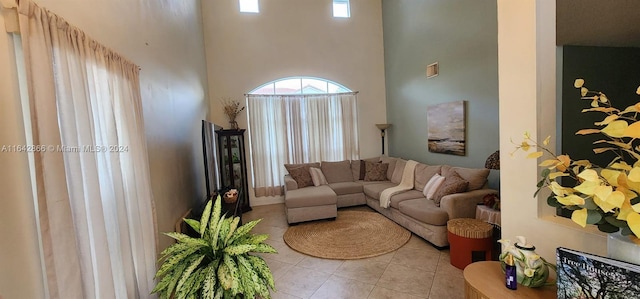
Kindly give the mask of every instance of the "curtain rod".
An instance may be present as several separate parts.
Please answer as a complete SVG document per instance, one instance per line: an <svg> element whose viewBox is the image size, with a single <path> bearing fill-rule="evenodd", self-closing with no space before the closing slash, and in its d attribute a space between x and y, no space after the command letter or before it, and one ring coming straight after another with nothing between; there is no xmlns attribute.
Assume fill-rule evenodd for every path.
<svg viewBox="0 0 640 299"><path fill-rule="evenodd" d="M0 4L1 4L3 9L4 9L8 12L4 14L5 29L7 33L19 33L20 31L19 26L19 22L17 9L18 5L17 0L0 0Z"/></svg>
<svg viewBox="0 0 640 299"><path fill-rule="evenodd" d="M358 91L354 91L352 92L335 93L315 94L249 94L245 93L244 95L245 97L250 96L283 96L287 97L300 96L306 97L311 96L334 95L347 95L351 94L356 95L360 92Z"/></svg>

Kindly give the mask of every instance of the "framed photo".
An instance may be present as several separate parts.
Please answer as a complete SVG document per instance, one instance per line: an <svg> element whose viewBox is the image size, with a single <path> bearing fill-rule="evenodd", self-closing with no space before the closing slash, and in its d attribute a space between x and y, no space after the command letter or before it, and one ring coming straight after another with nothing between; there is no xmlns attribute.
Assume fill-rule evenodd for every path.
<svg viewBox="0 0 640 299"><path fill-rule="evenodd" d="M448 154L462 156L466 155L466 116L465 101L456 101L452 102L431 105L427 107L428 139L428 148L429 152Z"/></svg>

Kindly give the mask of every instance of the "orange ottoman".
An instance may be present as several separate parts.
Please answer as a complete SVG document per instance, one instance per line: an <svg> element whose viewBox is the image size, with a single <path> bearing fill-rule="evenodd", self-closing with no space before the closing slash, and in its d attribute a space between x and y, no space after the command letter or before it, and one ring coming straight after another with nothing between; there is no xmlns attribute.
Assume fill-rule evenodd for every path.
<svg viewBox="0 0 640 299"><path fill-rule="evenodd" d="M451 219L447 222L448 238L450 245L450 263L454 266L460 269L464 269L468 265L473 262L479 260L491 260L493 244L492 237L493 225L480 220L467 218Z"/></svg>

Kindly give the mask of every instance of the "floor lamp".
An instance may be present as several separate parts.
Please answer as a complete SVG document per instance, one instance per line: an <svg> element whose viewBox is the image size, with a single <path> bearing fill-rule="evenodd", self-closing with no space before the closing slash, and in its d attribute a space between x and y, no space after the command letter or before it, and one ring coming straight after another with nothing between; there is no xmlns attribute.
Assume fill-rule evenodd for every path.
<svg viewBox="0 0 640 299"><path fill-rule="evenodd" d="M390 124L376 124L376 127L381 130L382 146L382 155L384 155L384 151L385 145L384 141L385 135L385 130L389 128L392 125Z"/></svg>

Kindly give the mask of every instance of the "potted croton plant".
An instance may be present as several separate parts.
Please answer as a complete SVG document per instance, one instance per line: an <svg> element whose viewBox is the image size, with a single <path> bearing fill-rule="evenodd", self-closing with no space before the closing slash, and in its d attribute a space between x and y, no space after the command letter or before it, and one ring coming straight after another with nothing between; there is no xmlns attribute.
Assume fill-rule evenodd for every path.
<svg viewBox="0 0 640 299"><path fill-rule="evenodd" d="M623 236L628 236L636 243L640 244L640 181L640 146L637 140L640 136L640 123L638 117L640 110L640 102L622 109L614 107L604 93L586 89L583 79L577 79L573 85L580 90L582 99L591 101L591 107L581 111L603 113L603 120L595 123L596 127L579 130L577 135L600 134L604 137L594 143L594 153L613 152L616 156L606 165L596 165L588 160L573 160L568 154L558 155L548 148L550 137L548 137L540 145L526 133L522 142L516 145L516 151L521 150L525 152L536 149L527 156L536 159L546 155L550 157L539 164L543 168L536 195L542 188L548 188L552 191L546 202L553 207L561 207L571 211L571 220L584 227L588 224L596 225L600 231L608 233L620 232ZM561 177L570 177L570 183L563 183L556 180ZM640 96L640 86L636 91Z"/></svg>
<svg viewBox="0 0 640 299"><path fill-rule="evenodd" d="M263 242L269 237L265 234L256 235L249 233L261 220L255 220L238 227L239 217L226 217L221 214L221 199L219 195L214 203L209 200L199 221L192 219L183 219L186 223L198 233L198 238L175 232L164 234L178 241L163 251L159 260L162 264L156 274L157 284L151 293L158 293L163 298L252 298L259 296L266 299L270 297L269 289L275 289L272 273L264 260L261 257L250 253L276 253L275 248Z"/></svg>

